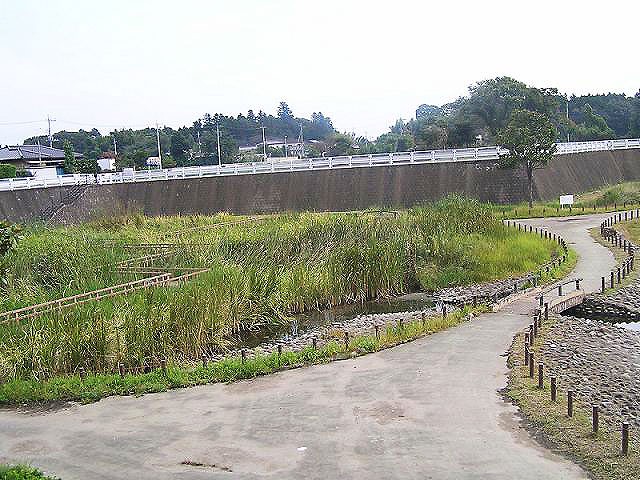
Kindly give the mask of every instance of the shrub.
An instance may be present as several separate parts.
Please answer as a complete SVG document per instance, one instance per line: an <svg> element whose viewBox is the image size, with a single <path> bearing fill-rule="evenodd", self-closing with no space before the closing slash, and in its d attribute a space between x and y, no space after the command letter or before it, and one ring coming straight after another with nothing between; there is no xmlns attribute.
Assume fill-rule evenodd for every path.
<svg viewBox="0 0 640 480"><path fill-rule="evenodd" d="M17 170L15 166L10 164L0 164L0 178L15 178Z"/></svg>

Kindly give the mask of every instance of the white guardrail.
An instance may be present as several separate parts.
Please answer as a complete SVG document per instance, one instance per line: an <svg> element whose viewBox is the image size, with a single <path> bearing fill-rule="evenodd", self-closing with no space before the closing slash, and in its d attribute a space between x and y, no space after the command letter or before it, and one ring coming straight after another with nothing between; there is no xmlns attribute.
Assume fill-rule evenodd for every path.
<svg viewBox="0 0 640 480"><path fill-rule="evenodd" d="M509 151L500 147L483 147L477 148L438 150L381 154L342 156L303 159L293 158L288 161L241 163L192 167L182 167L157 170L141 170L126 174L122 172L93 175L83 174L62 175L57 177L43 178L30 177L0 180L0 191L40 188L73 185L108 184L191 178L224 176L333 169L448 162L471 162L481 160L495 160ZM557 143L557 155L582 152L640 148L640 139L621 139L587 142Z"/></svg>

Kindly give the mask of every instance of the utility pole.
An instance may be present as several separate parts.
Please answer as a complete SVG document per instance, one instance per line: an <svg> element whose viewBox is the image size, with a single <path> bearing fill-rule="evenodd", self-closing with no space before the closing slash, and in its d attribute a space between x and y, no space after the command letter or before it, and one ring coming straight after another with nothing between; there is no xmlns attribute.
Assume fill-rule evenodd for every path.
<svg viewBox="0 0 640 480"><path fill-rule="evenodd" d="M263 144L263 153L265 163L267 159L266 147L265 130L265 127L261 125Z"/></svg>
<svg viewBox="0 0 640 480"><path fill-rule="evenodd" d="M571 141L570 140L569 135L569 98L567 95L566 108L567 127L567 142Z"/></svg>
<svg viewBox="0 0 640 480"><path fill-rule="evenodd" d="M51 118L48 116L47 115L48 127L48 134L49 146L52 147L52 140L53 140L51 132L51 122L56 120Z"/></svg>
<svg viewBox="0 0 640 480"><path fill-rule="evenodd" d="M42 163L42 154L40 141L38 135L37 140L38 149L39 161L39 166L43 166Z"/></svg>
<svg viewBox="0 0 640 480"><path fill-rule="evenodd" d="M298 141L301 145L301 157L304 158L305 154L304 140L303 133L303 127L301 122L300 124L300 133L299 131Z"/></svg>
<svg viewBox="0 0 640 480"><path fill-rule="evenodd" d="M285 154L285 158L288 158L287 140L287 136L285 134L284 139L284 144Z"/></svg>
<svg viewBox="0 0 640 480"><path fill-rule="evenodd" d="M216 126L217 140L218 163L218 165L221 166L221 154L220 137L219 124L217 122Z"/></svg>
<svg viewBox="0 0 640 480"><path fill-rule="evenodd" d="M160 169L162 169L162 163L161 148L160 144L159 127L157 121L156 123L156 132L157 142L158 156L160 165Z"/></svg>

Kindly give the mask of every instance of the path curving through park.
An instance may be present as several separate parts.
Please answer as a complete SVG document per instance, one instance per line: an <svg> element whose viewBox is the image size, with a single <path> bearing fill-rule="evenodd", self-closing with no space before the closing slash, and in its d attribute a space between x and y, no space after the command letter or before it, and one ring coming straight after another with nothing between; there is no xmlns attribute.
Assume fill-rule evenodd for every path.
<svg viewBox="0 0 640 480"><path fill-rule="evenodd" d="M228 385L216 384L139 397L112 397L87 406L76 405L56 411L22 413L11 410L0 411L0 463L29 462L65 479L267 479L493 479L583 479L589 476L575 463L544 448L521 426L516 408L503 400L500 392L507 384L506 352L516 332L530 323L535 301L531 293L495 313L486 314L452 329L387 350L354 359L289 371ZM606 215L522 221L561 234L581 256L574 275L584 277L583 288L588 291L599 289L601 275L605 275L615 263L611 252L591 239L588 229L599 225Z"/></svg>

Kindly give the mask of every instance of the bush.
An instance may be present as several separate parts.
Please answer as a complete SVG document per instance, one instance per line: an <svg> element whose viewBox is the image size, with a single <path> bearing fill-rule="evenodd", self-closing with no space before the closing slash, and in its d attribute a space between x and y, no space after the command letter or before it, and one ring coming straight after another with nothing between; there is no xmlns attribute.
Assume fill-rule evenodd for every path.
<svg viewBox="0 0 640 480"><path fill-rule="evenodd" d="M0 465L0 480L55 480L54 478L45 476L37 469L27 466L20 465L18 466L6 466Z"/></svg>
<svg viewBox="0 0 640 480"><path fill-rule="evenodd" d="M0 164L0 178L15 178L17 170L15 166L10 164Z"/></svg>

